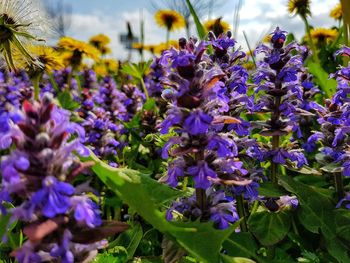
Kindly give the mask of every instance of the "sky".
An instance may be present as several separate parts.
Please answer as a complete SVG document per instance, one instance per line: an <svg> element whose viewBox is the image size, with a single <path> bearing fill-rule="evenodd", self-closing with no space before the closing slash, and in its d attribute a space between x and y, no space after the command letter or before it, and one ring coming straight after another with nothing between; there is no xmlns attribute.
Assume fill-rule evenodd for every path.
<svg viewBox="0 0 350 263"><path fill-rule="evenodd" d="M112 57L123 60L127 58L128 52L123 46L119 39L120 34L126 33L126 21L130 21L134 35L139 35L140 29L140 14L142 14L145 25L145 44L155 44L165 41L166 31L158 27L154 20L155 9L153 3L158 5L164 2L164 0L60 0L44 0L49 2L62 1L70 5L72 9L71 22L67 35L85 41L95 34L103 33L107 35L111 38ZM300 18L289 15L286 8L288 0L243 0L242 7L240 13L240 22L236 39L237 45L247 50L246 42L243 36L243 31L245 31L252 49L263 36L271 32L277 26L287 31L292 32L299 38L304 34L304 25ZM329 11L340 1L336 0L313 0L311 6L312 17L310 20L310 24L316 27L330 27L336 25L336 21L329 17ZM222 19L232 25L235 7L238 0L213 0L220 1L218 7L213 10L211 18L223 17ZM170 39L177 39L185 35L185 31L181 30L176 32L171 32ZM208 19L208 13L202 17L203 22ZM133 59L137 59L138 54L134 51ZM195 34L195 29L192 25L192 34Z"/></svg>

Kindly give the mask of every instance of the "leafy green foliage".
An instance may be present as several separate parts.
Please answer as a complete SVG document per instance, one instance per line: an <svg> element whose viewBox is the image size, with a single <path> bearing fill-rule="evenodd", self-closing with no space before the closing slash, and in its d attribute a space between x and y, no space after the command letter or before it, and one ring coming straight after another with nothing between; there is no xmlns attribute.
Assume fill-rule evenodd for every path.
<svg viewBox="0 0 350 263"><path fill-rule="evenodd" d="M264 211L255 213L250 216L248 221L248 225L250 230L259 241L262 245L269 246L273 245L282 240L287 234L291 225L291 215L290 211L286 210L281 211L277 212Z"/></svg>
<svg viewBox="0 0 350 263"><path fill-rule="evenodd" d="M339 262L350 262L349 254L350 250L349 244L338 232L350 231L349 230L349 217L340 214L339 212L334 209L335 204L331 198L323 191L319 191L319 189L304 184L296 181L289 177L284 177L280 178L282 185L289 191L293 193L297 196L300 203L300 207L298 210L298 214L299 220L304 227L309 231L316 234L321 233L325 241L325 246L330 255L335 258ZM338 222L343 222L341 225L341 231L339 229L335 223L335 219L338 219ZM347 222L344 226L344 220Z"/></svg>
<svg viewBox="0 0 350 263"><path fill-rule="evenodd" d="M96 162L92 169L107 186L121 197L130 207L144 218L144 219L161 232L166 234L184 248L197 259L210 263L219 261L219 251L224 240L234 231L234 227L224 230L215 230L210 222L206 223L196 222L187 223L183 222L168 222L165 217L165 213L158 208L166 202L174 199L183 193L173 189L166 185L161 184L153 180L146 175L134 170L123 168L116 168L110 167L92 155L85 159Z"/></svg>
<svg viewBox="0 0 350 263"><path fill-rule="evenodd" d="M190 1L188 0L186 0L186 2L190 11L196 26L197 32L200 39L204 39L206 35L205 30L199 19L197 14Z"/></svg>
<svg viewBox="0 0 350 263"><path fill-rule="evenodd" d="M64 91L60 93L59 93L57 98L62 108L72 111L73 111L79 108L80 106L80 104L78 102L74 101L72 96L70 92L68 91Z"/></svg>
<svg viewBox="0 0 350 263"><path fill-rule="evenodd" d="M138 79L141 80L148 70L152 62L152 60L148 60L150 61L143 62L137 63L139 64L133 63L125 63L122 67L121 71L126 74L133 76L133 77Z"/></svg>

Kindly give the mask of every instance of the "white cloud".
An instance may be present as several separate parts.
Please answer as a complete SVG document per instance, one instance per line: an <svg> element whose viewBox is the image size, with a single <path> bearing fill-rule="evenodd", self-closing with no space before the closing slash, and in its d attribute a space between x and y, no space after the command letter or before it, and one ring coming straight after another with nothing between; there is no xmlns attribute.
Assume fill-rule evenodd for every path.
<svg viewBox="0 0 350 263"><path fill-rule="evenodd" d="M279 26L285 30L293 32L300 38L304 32L304 25L299 17L290 17L286 10L287 0L272 1L270 0L246 0L242 7L240 14L240 24L237 39L238 43L246 49L246 44L242 32L245 31L253 48L258 41L266 34L272 31L274 27ZM126 32L126 21L130 22L135 35L140 35L140 11L135 9L132 11L126 11L104 14L96 12L89 14L73 14L71 26L69 32L74 37L83 40L88 40L92 35L102 33L107 34L112 40L111 47L113 51L113 56L122 59L126 59L128 54L119 40L119 35ZM320 27L326 27L335 25L335 21L328 17L331 8L337 4L338 0L313 0L311 8L313 15L310 20L310 24ZM145 30L145 44L164 42L166 33L164 29L159 28L155 22L151 11L144 9L143 14ZM226 4L228 12L223 14L218 12L214 17L222 16L224 20L232 24L234 10ZM177 39L185 34L185 30L171 33L171 39ZM136 51L133 55L134 60L138 59ZM194 27L191 32L194 32Z"/></svg>

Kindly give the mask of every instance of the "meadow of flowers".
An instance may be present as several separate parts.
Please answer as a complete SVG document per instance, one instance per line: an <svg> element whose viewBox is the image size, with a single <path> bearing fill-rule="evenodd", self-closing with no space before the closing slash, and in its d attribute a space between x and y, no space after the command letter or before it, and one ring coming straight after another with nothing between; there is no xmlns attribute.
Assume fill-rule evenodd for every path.
<svg viewBox="0 0 350 263"><path fill-rule="evenodd" d="M86 42L63 36L55 46L46 45L44 35L46 23L34 1L22 0L0 0L0 7L0 262L60 262L64 263L83 262L248 263L290 263L294 262L321 263L350 263L350 26L350 2L343 0L329 14L340 26L332 28L316 28L308 22L311 13L309 0L290 0L287 7L290 13L301 17L305 24L305 36L300 40L277 26L254 50L245 51L238 48L227 23L219 19L202 23L190 1L186 1L197 30L196 36L170 40L171 31L189 26L182 15L174 10L158 10L155 15L156 22L166 30L166 42L155 45L132 43L141 56L139 63L111 59L110 38L100 33ZM154 58L145 62L143 52L149 52Z"/></svg>

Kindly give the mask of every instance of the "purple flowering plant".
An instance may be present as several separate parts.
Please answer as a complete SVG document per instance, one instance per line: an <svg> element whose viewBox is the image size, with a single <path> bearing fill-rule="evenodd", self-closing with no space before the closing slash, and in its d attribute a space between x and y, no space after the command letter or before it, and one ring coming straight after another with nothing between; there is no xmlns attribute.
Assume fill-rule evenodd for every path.
<svg viewBox="0 0 350 263"><path fill-rule="evenodd" d="M199 37L180 38L177 44L170 42L163 45L161 55L138 63L115 61L114 69L108 66L113 60L93 55L93 51L85 42L69 40L66 45L75 45L71 63L60 69L44 70L50 61L41 57L40 78L34 78L32 72L16 68L17 62L7 66L10 51L4 45L0 52L0 262L127 262L131 261L220 263L225 262L350 262L349 234L350 226L350 98L350 47L338 45L346 40L347 17L343 7L344 29L335 28L325 39L315 39L324 31L309 27L307 16L302 16L308 33L299 44L292 35L278 27L261 43L247 54L218 18L207 34L190 1L186 0L188 12L192 14ZM9 36L9 27L13 32L32 23L17 23L7 10L11 7L20 8L27 0L5 0L0 5L0 40ZM108 54L108 37L99 34L92 42ZM299 12L303 1L290 1L289 8ZM85 65L82 54L89 55L97 60ZM145 46L142 37L139 50L142 55ZM330 39L336 31L338 37Z"/></svg>

